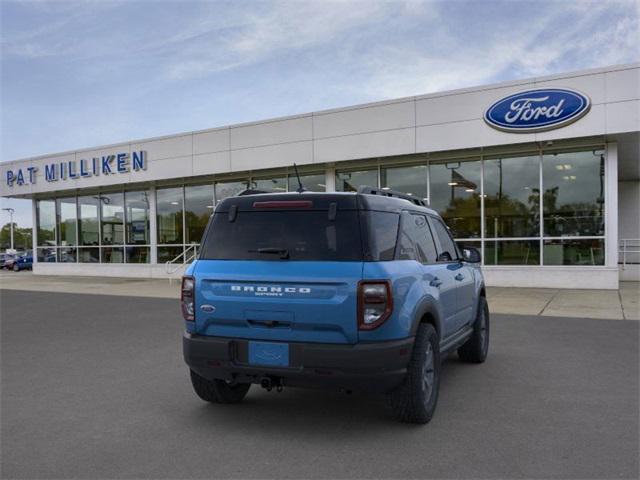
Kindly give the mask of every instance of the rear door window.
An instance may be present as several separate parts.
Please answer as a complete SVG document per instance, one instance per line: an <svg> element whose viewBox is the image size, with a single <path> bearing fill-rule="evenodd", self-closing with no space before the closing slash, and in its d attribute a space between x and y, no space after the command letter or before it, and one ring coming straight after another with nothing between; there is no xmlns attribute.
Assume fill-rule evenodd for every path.
<svg viewBox="0 0 640 480"><path fill-rule="evenodd" d="M201 259L210 260L275 260L362 261L361 237L357 211L338 211L334 219L330 219L327 211L279 211L238 212L234 220L230 221L229 215L223 212L215 214L203 244Z"/></svg>
<svg viewBox="0 0 640 480"><path fill-rule="evenodd" d="M404 212L402 215L402 223L399 241L398 260L415 260L421 263L432 263L436 261L436 249L427 220L426 215Z"/></svg>

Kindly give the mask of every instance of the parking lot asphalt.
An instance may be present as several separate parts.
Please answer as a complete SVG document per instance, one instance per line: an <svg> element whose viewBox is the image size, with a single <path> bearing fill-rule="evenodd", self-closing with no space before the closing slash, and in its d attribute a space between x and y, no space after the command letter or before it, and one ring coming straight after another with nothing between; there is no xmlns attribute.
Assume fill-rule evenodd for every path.
<svg viewBox="0 0 640 480"><path fill-rule="evenodd" d="M639 416L639 323L586 319L493 315L490 357L483 365L462 364L453 355L445 361L438 408L430 425L418 426L396 423L386 411L382 397L295 389L269 393L254 386L243 404L230 406L207 405L193 394L181 353L181 320L177 300L168 299L1 290L1 478L522 478L638 478Z"/></svg>

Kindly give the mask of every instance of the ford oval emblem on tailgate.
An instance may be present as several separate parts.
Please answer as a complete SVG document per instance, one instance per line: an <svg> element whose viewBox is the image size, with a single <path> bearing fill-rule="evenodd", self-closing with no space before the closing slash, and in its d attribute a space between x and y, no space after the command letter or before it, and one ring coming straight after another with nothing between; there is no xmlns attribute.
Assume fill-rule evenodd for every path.
<svg viewBox="0 0 640 480"><path fill-rule="evenodd" d="M209 313L215 312L215 310L216 310L214 306L209 304L204 304L199 308L203 311Z"/></svg>

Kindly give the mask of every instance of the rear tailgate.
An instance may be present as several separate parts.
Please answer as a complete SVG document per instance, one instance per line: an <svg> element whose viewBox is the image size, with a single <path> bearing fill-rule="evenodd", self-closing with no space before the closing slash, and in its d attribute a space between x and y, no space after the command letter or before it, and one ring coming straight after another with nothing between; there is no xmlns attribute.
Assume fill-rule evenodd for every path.
<svg viewBox="0 0 640 480"><path fill-rule="evenodd" d="M317 261L198 260L194 274L196 278L196 332L204 335L263 340L352 344L357 342L357 285L362 276L363 263L358 261Z"/></svg>

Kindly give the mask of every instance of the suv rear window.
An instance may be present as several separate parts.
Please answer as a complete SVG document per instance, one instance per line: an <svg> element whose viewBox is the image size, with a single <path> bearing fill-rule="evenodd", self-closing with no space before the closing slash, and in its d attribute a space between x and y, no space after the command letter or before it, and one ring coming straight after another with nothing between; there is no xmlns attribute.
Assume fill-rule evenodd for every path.
<svg viewBox="0 0 640 480"><path fill-rule="evenodd" d="M223 212L214 214L212 223L204 240L200 258L207 260L274 260L339 261L363 261L360 230L357 211L338 211L334 220L330 220L327 211L279 211L238 212L234 221L229 221L229 215Z"/></svg>

